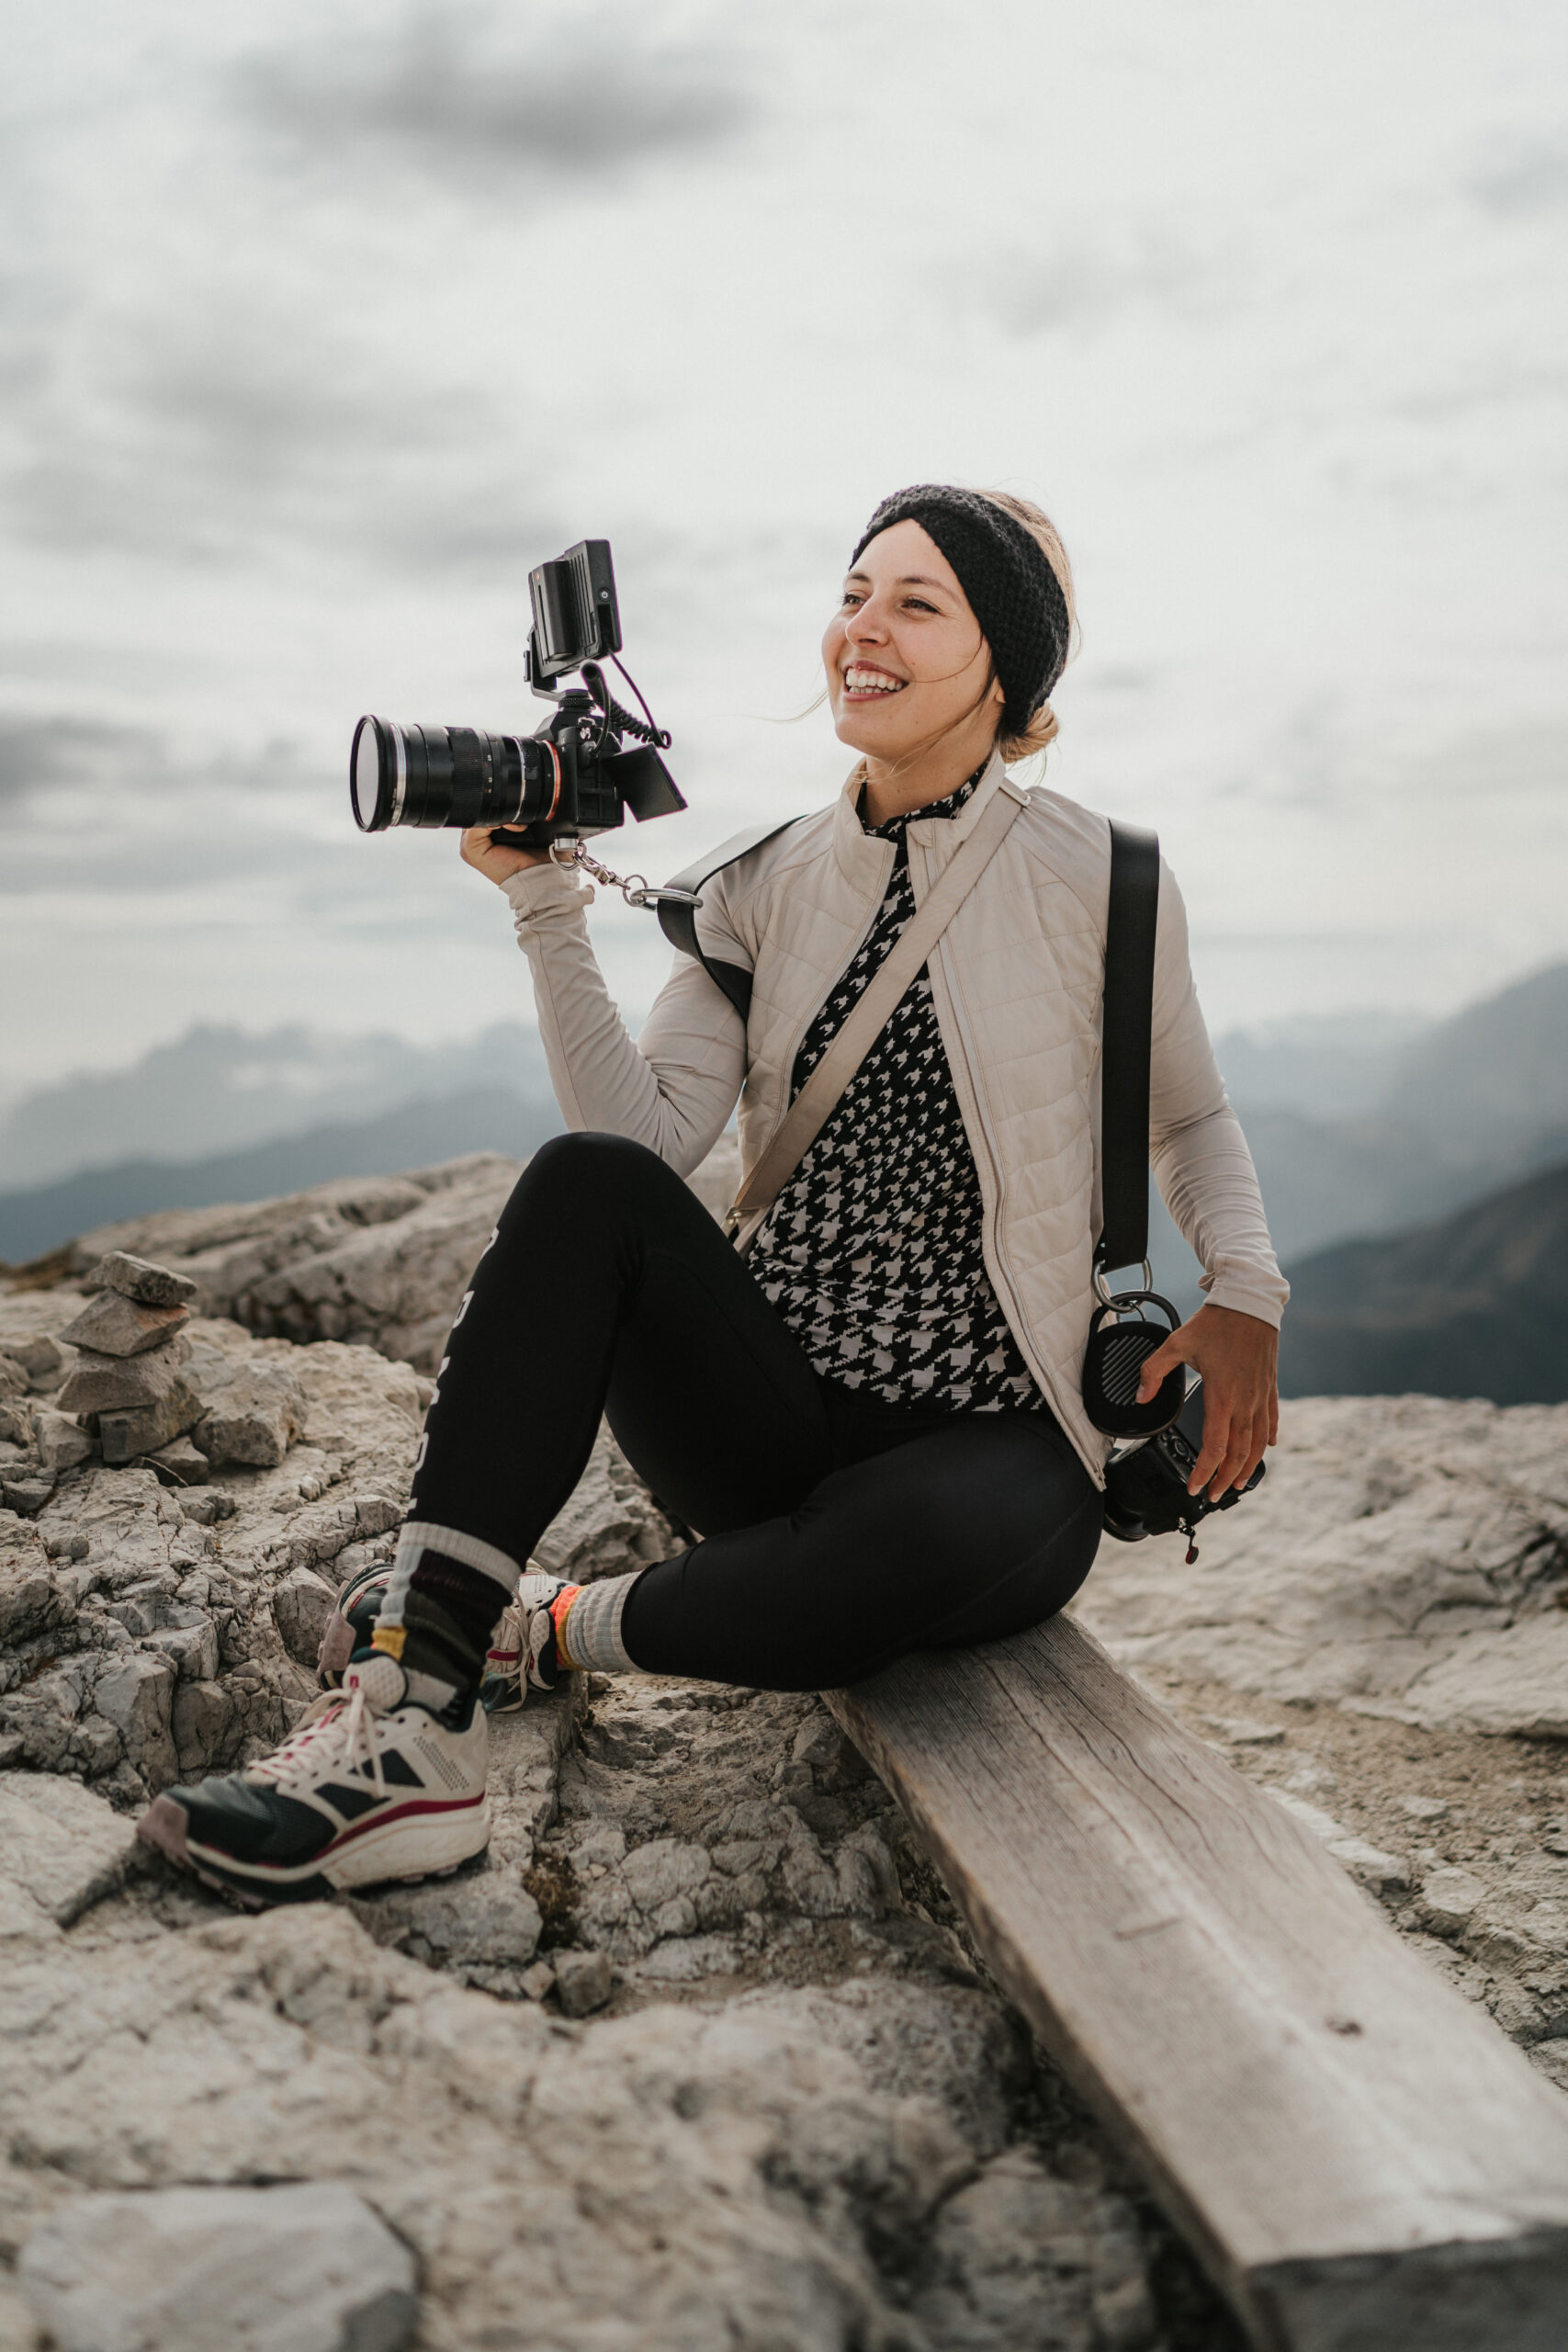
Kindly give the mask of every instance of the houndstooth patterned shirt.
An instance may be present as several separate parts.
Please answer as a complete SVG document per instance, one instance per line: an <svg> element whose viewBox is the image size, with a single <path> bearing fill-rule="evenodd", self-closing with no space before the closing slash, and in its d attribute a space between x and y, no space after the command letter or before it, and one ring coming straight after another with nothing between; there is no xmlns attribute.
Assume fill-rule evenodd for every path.
<svg viewBox="0 0 1568 2352"><path fill-rule="evenodd" d="M941 1036L928 969L922 967L760 1228L748 1257L750 1269L820 1374L881 1400L959 1412L1037 1407L1041 1400L984 1268L980 1184ZM792 1072L792 1100L826 1051L859 996L916 911L905 834L906 816L866 831L896 844L896 858L881 908L864 942L806 1033ZM921 819L954 816L971 796L983 768L953 795L910 813Z"/></svg>

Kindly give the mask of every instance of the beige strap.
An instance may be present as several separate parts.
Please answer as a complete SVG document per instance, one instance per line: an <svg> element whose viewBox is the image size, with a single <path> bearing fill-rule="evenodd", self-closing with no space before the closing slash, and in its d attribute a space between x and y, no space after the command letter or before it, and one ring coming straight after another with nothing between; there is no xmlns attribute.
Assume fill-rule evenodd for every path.
<svg viewBox="0 0 1568 2352"><path fill-rule="evenodd" d="M771 1206L827 1122L878 1035L1027 801L1024 789L1004 776L992 800L878 969L795 1098L772 1142L737 1194L725 1224L732 1234L748 1216Z"/></svg>

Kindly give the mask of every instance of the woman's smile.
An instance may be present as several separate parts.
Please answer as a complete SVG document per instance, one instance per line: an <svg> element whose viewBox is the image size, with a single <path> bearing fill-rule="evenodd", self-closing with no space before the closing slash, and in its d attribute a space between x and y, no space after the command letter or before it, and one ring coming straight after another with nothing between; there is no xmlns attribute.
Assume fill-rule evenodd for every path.
<svg viewBox="0 0 1568 2352"><path fill-rule="evenodd" d="M842 664L842 699L847 702L866 703L888 696L900 691L908 681L877 665L855 658Z"/></svg>

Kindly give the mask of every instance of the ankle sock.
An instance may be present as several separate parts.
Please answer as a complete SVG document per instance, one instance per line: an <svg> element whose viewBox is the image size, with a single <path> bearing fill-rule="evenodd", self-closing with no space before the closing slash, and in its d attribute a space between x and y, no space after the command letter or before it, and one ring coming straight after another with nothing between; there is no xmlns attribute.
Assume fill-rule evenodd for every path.
<svg viewBox="0 0 1568 2352"><path fill-rule="evenodd" d="M621 1620L626 1598L641 1570L601 1579L577 1589L574 1598L561 1609L568 1597L564 1593L552 1607L562 1666L608 1672L637 1670L621 1638Z"/></svg>

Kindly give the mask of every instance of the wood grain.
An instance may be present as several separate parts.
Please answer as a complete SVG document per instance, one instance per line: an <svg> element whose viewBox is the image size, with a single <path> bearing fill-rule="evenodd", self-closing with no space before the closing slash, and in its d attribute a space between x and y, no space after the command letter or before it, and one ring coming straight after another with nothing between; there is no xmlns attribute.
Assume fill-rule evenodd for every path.
<svg viewBox="0 0 1568 2352"><path fill-rule="evenodd" d="M1568 2107L1479 2011L1403 1942L1308 1831L1124 1677L1081 1626L1061 1618L1011 1641L968 1652L909 1657L867 1683L825 1695L835 1715L904 1806L931 1850L998 1981L1153 2186L1261 2348L1287 2352L1557 2352L1568 2345Z"/></svg>

